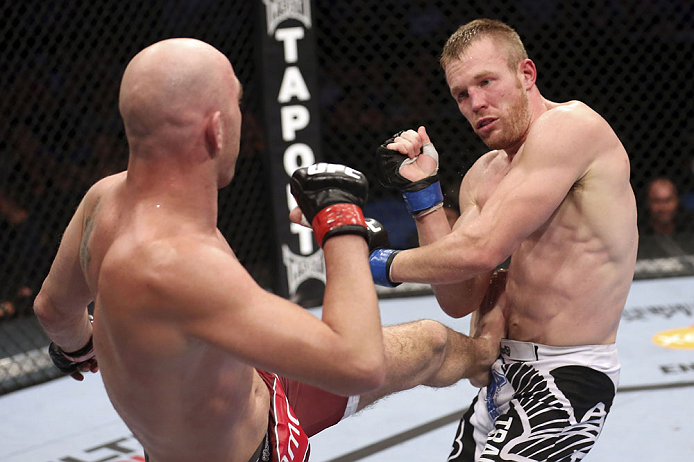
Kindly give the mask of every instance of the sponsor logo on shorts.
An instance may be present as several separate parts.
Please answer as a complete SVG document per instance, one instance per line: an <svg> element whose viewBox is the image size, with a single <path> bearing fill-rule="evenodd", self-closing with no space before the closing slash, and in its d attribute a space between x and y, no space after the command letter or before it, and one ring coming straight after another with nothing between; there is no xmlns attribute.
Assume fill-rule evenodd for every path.
<svg viewBox="0 0 694 462"><path fill-rule="evenodd" d="M686 327L673 329L661 332L653 336L652 340L656 345L667 348L678 349L694 349L694 325Z"/></svg>
<svg viewBox="0 0 694 462"><path fill-rule="evenodd" d="M492 370L492 380L487 389L486 404L487 410L491 418L495 420L499 417L500 413L496 400L502 388L507 382L506 378L503 374L495 370Z"/></svg>

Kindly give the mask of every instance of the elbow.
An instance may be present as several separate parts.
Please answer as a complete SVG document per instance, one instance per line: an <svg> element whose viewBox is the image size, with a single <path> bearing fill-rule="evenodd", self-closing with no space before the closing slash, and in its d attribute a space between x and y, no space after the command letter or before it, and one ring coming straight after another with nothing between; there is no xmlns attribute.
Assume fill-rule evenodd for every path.
<svg viewBox="0 0 694 462"><path fill-rule="evenodd" d="M349 368L345 371L345 376L343 382L343 389L338 392L346 396L358 395L378 389L384 385L386 378L386 370L384 354L380 353L379 355L372 355L368 357L357 358L355 361L345 362L345 364L350 364Z"/></svg>
<svg viewBox="0 0 694 462"><path fill-rule="evenodd" d="M443 304L439 303L441 307L443 312L452 318L458 319L464 317L472 311L465 309L461 309L458 304Z"/></svg>
<svg viewBox="0 0 694 462"><path fill-rule="evenodd" d="M386 367L384 355L382 353L378 360L372 362L364 371L363 385L364 385L367 391L375 390L383 386L386 380Z"/></svg>
<svg viewBox="0 0 694 462"><path fill-rule="evenodd" d="M463 269L463 272L467 275L461 280L466 280L471 278L494 270L504 259L500 260L497 252L492 249L486 248L476 249L476 252L472 255L471 262L468 267Z"/></svg>
<svg viewBox="0 0 694 462"><path fill-rule="evenodd" d="M499 246L488 244L480 247L478 250L477 258L475 259L478 264L478 274L482 274L493 271L502 263L506 260L510 254L509 252Z"/></svg>
<svg viewBox="0 0 694 462"><path fill-rule="evenodd" d="M455 262L452 269L458 269L463 276L449 282L458 282L462 280L466 280L477 275L486 273L492 271L508 257L507 250L507 246L496 237L493 232L486 229L473 232L464 229L456 234L452 234L453 239L448 246L449 249L456 249L450 254Z"/></svg>
<svg viewBox="0 0 694 462"><path fill-rule="evenodd" d="M34 300L33 305L33 309L34 313L38 320L40 324L44 325L48 323L55 317L54 313L55 313L52 302L43 289L39 291L39 292Z"/></svg>

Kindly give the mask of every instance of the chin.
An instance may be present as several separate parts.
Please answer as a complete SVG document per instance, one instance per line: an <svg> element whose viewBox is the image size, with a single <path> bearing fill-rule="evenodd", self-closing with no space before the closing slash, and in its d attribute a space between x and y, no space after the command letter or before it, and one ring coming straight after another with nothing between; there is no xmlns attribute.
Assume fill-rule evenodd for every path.
<svg viewBox="0 0 694 462"><path fill-rule="evenodd" d="M508 145L508 143L504 142L506 140L500 140L497 138L489 137L486 139L481 140L484 142L486 146L492 150L501 150L505 149Z"/></svg>
<svg viewBox="0 0 694 462"><path fill-rule="evenodd" d="M485 139L481 139L487 147L493 150L505 150L513 145L519 141L519 137L515 136L506 136L502 133L496 133L497 137L493 134Z"/></svg>

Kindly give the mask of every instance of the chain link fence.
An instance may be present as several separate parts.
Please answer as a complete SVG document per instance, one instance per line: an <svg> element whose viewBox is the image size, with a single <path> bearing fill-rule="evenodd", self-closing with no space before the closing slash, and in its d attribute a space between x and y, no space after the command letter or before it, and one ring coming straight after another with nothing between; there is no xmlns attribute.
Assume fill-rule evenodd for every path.
<svg viewBox="0 0 694 462"><path fill-rule="evenodd" d="M120 79L127 63L139 50L159 40L174 37L194 37L210 43L229 56L244 87L244 117L241 152L234 184L220 191L219 226L239 258L263 287L272 287L272 252L267 243L272 239L264 169L259 155L264 145L259 123L260 89L254 70L255 2L230 2L209 0L126 2L104 0L60 2L25 0L0 4L0 78L2 121L0 147L0 394L58 376L45 354L48 343L31 311L32 302L57 250L61 234L84 193L97 179L124 169L127 164L127 145L117 103Z"/></svg>
<svg viewBox="0 0 694 462"><path fill-rule="evenodd" d="M631 156L632 180L642 219L642 244L636 277L694 274L694 211L694 83L694 5L689 1L600 0L568 3L558 0L382 1L320 0L313 4L313 26L316 32L324 159L353 166L368 175L372 189L365 212L387 225L395 248L416 246L415 227L397 194L379 187L375 177L374 148L396 131L425 124L441 156L441 177L447 200L455 204L455 191L468 167L486 150L467 125L448 92L437 58L446 39L459 25L480 16L504 20L517 29L538 69L538 85L544 96L553 101L580 99L594 108L613 126ZM0 4L0 80L2 121L0 145L0 394L56 377L44 351L47 344L30 307L56 251L61 233L85 191L97 179L126 168L127 146L117 108L118 83L126 64L138 50L168 37L196 37L212 44L229 56L244 87L244 116L241 153L234 183L220 192L220 228L244 265L264 288L273 288L272 212L267 195L268 177L262 158L265 147L260 111L262 86L255 69L257 10L263 1L184 0L136 2L108 0L57 2L25 0ZM659 177L669 177L679 194L676 234L662 237L651 232L647 194L650 181Z"/></svg>
<svg viewBox="0 0 694 462"><path fill-rule="evenodd" d="M663 0L646 2L637 0L570 2L555 0L493 1L380 1L358 2L339 0L317 3L316 16L322 91L325 155L332 161L346 162L368 174L372 187L367 213L381 219L400 245L416 245L415 228L396 193L381 189L375 179L375 147L396 131L425 125L441 157L440 175L448 202L455 203L457 189L465 172L486 149L470 128L451 97L438 61L444 43L457 26L479 17L497 18L510 24L518 31L538 69L538 86L545 97L553 101L581 100L591 106L612 125L631 157L632 183L639 205L642 248L636 278L692 273L694 248L694 149L693 102L694 3L687 1ZM657 236L651 230L647 196L648 184L659 176L671 179L679 194L678 227L674 236Z"/></svg>

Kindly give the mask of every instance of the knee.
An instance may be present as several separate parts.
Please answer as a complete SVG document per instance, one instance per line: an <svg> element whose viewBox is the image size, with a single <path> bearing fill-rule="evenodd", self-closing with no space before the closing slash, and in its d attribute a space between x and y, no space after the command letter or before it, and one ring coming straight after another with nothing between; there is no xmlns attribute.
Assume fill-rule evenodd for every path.
<svg viewBox="0 0 694 462"><path fill-rule="evenodd" d="M442 355L445 353L449 338L449 329L437 321L427 319L423 320L417 321L419 329L426 334L424 337L433 355L436 356Z"/></svg>

